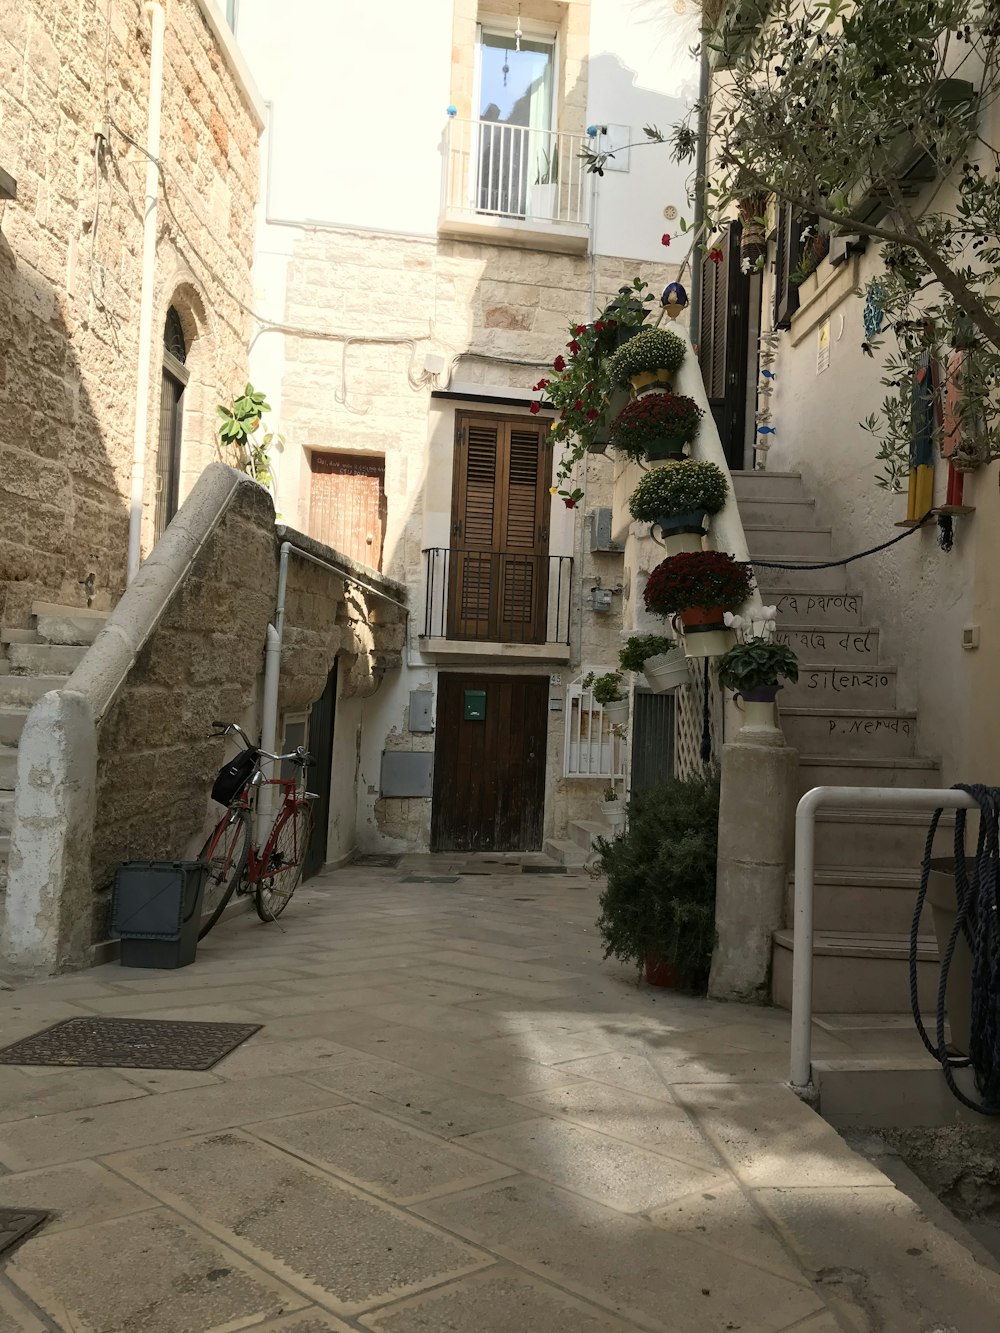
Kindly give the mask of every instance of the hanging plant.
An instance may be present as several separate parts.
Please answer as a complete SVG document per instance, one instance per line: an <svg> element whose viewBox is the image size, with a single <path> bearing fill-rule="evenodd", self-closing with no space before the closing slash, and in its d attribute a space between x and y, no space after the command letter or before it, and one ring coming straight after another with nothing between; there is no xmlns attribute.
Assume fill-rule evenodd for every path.
<svg viewBox="0 0 1000 1333"><path fill-rule="evenodd" d="M265 393L255 390L251 383L247 383L242 394L228 405L218 404L217 411L222 420L219 429L219 437L225 451L229 453L231 464L268 490L272 488L273 478L269 453L272 443L283 445L285 436L264 430L258 435L264 414L271 411Z"/></svg>
<svg viewBox="0 0 1000 1333"><path fill-rule="evenodd" d="M718 466L710 462L686 460L679 462L671 462L647 472L640 480L628 503L631 515L636 521L656 524L660 519L692 518L697 515L699 524L704 516L718 513L725 505L729 490L726 476Z"/></svg>
<svg viewBox="0 0 1000 1333"><path fill-rule="evenodd" d="M744 272L756 271L761 267L766 254L767 241L766 232L766 215L768 196L763 193L753 193L738 200L737 207L742 226L740 245L741 257L741 266Z"/></svg>
<svg viewBox="0 0 1000 1333"><path fill-rule="evenodd" d="M638 461L644 459L654 461L666 458L683 456L684 448L696 438L704 413L695 400L687 396L668 393L647 393L631 401L615 419L610 428L610 442L617 452Z"/></svg>
<svg viewBox="0 0 1000 1333"><path fill-rule="evenodd" d="M690 609L715 610L719 608L718 621L722 622L723 611L740 605L749 597L754 585L751 565L736 561L731 554L715 551L684 553L668 557L650 573L643 594L646 607L652 614L666 617Z"/></svg>
<svg viewBox="0 0 1000 1333"><path fill-rule="evenodd" d="M663 329L648 329L642 331L615 352L608 362L608 373L613 384L623 387L630 382L636 391L653 383L669 383L669 379L680 367L686 355L687 346L684 340L672 331Z"/></svg>

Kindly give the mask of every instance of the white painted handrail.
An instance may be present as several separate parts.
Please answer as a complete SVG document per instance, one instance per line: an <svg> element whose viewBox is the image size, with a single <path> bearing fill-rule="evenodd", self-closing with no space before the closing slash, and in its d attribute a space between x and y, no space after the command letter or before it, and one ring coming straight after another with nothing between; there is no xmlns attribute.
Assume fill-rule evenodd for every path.
<svg viewBox="0 0 1000 1333"><path fill-rule="evenodd" d="M820 808L881 809L975 809L977 803L965 793L951 789L844 787L814 787L802 797L797 806L795 825L794 913L790 1080L793 1089L802 1093L811 1086L811 1041L814 926L815 816Z"/></svg>

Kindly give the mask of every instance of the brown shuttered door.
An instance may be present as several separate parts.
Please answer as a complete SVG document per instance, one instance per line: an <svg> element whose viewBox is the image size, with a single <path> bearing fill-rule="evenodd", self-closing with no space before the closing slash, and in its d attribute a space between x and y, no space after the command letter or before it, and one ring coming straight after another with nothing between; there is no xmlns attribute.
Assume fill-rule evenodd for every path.
<svg viewBox="0 0 1000 1333"><path fill-rule="evenodd" d="M441 673L438 679L438 689L431 841L432 851L496 852L541 850L543 836L548 684L546 676L491 676ZM485 715L479 720L465 719L465 692L469 690L485 692Z"/></svg>
<svg viewBox="0 0 1000 1333"><path fill-rule="evenodd" d="M724 255L719 263L703 258L703 287L702 334L699 349L699 359L709 403L729 466L738 469L743 467L746 417L748 337L748 280L740 266L740 223L734 222L724 233L718 245Z"/></svg>
<svg viewBox="0 0 1000 1333"><path fill-rule="evenodd" d="M375 569L381 569L386 506L384 487L384 460L363 456L313 453L310 464L311 474L309 535L337 551Z"/></svg>
<svg viewBox="0 0 1000 1333"><path fill-rule="evenodd" d="M532 643L545 641L548 568L548 485L551 462L545 428L520 419L492 418L469 414L458 419L453 510L453 540L449 584L449 638Z"/></svg>

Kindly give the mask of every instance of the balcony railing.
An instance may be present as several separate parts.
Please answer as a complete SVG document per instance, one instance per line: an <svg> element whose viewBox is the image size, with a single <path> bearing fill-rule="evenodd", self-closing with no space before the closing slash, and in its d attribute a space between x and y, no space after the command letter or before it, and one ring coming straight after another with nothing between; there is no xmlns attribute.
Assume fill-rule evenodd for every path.
<svg viewBox="0 0 1000 1333"><path fill-rule="evenodd" d="M432 639L534 645L569 645L571 592L573 559L569 556L556 556L433 548L426 550L426 582L424 636Z"/></svg>
<svg viewBox="0 0 1000 1333"><path fill-rule="evenodd" d="M590 209L590 189L585 164L580 156L585 140L583 136L497 122L451 118L446 126L443 216L530 229L557 227L588 230Z"/></svg>

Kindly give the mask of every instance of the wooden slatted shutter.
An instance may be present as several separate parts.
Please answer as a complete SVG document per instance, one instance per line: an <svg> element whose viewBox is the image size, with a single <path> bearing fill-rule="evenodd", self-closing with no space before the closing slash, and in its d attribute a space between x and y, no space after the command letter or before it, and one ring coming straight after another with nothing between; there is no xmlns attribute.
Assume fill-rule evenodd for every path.
<svg viewBox="0 0 1000 1333"><path fill-rule="evenodd" d="M702 335L699 347L699 360L710 406L727 459L731 467L741 468L743 463L747 386L748 328L748 277L742 272L740 249L741 224L736 220L724 231L716 247L722 251L722 261L703 260Z"/></svg>

